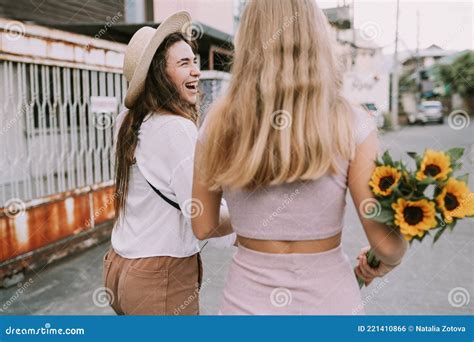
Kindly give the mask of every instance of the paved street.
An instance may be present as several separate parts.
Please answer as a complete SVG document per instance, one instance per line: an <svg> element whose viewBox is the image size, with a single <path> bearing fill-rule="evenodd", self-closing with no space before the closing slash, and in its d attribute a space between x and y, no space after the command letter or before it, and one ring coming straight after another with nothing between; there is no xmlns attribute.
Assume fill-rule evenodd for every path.
<svg viewBox="0 0 474 342"><path fill-rule="evenodd" d="M419 315L450 314L474 314L474 267L474 242L473 219L458 224L453 233L446 232L437 244L432 246L430 241L425 241L421 244L415 242L408 252L402 265L383 279L378 279L362 291L366 312L370 314ZM36 274L27 275L23 282L23 286L0 290L0 308L5 302L6 310L1 314L47 314L52 315L83 314L114 314L110 308L95 305L93 299L94 291L102 286L102 256L108 247L108 243L95 247L80 255L72 257L48 267ZM391 132L381 136L382 148L390 148L394 157L399 157L404 150L413 150L421 152L427 147L438 149L446 149L456 146L466 147L463 169L459 174L471 172L470 182L472 190L474 181L472 166L474 162L474 124L460 130L453 130L446 122L443 126L434 125L406 127L396 132ZM201 300L201 314L211 315L216 313L228 266L235 249L218 250L206 247L203 253L205 272ZM349 196L343 236L343 249L356 265L355 259L359 249L368 243ZM18 295L18 289L22 289L22 294Z"/></svg>

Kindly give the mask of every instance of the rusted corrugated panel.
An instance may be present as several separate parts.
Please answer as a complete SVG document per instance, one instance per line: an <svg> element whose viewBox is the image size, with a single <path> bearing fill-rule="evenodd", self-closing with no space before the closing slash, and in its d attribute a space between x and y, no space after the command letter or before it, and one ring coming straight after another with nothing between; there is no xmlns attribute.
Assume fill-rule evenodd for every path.
<svg viewBox="0 0 474 342"><path fill-rule="evenodd" d="M114 218L114 205L115 191L115 187L108 187L93 192L93 210L92 217L93 215L95 225L97 225L112 219Z"/></svg>
<svg viewBox="0 0 474 342"><path fill-rule="evenodd" d="M11 219L5 215L0 217L0 260L7 260L12 255L14 255L14 252L19 250L19 246L15 235L10 223Z"/></svg>
<svg viewBox="0 0 474 342"><path fill-rule="evenodd" d="M59 194L33 201L40 204L33 206L27 204L24 212L15 217L8 217L3 212L0 216L0 262L7 260L25 253L30 252L54 242L92 228L92 215L95 215L95 225L109 221L114 217L113 207L114 187L90 189L88 192L71 192Z"/></svg>
<svg viewBox="0 0 474 342"><path fill-rule="evenodd" d="M26 269L31 270L40 270L53 261L60 259L66 256L78 253L90 247L106 241L110 239L110 234L112 227L112 221L101 225L97 226L92 229L88 229L79 234L71 236L70 238L62 239L57 242L48 244L48 245L17 257L0 263L0 286L5 285L2 281L5 277L9 277Z"/></svg>

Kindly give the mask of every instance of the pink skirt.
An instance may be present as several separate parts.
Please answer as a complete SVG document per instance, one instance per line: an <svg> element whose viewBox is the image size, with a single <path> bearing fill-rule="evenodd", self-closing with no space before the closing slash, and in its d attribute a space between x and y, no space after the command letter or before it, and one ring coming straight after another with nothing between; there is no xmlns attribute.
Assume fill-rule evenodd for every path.
<svg viewBox="0 0 474 342"><path fill-rule="evenodd" d="M219 312L222 315L364 315L365 313L361 297L361 293L349 259L340 246L325 252L308 254L299 253L285 254L262 253L240 246L234 257L228 273Z"/></svg>

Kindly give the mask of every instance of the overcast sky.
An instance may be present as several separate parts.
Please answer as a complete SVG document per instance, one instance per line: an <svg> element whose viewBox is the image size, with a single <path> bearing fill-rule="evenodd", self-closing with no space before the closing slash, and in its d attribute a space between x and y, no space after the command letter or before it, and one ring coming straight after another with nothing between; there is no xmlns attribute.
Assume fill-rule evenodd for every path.
<svg viewBox="0 0 474 342"><path fill-rule="evenodd" d="M425 48L435 43L442 48L449 50L456 50L473 49L474 29L473 25L474 9L473 1L439 1L420 0L416 1L400 0L399 35L399 50L415 50L417 43L417 10L419 10L420 28L419 34L420 48ZM384 47L384 53L392 53L394 49L396 10L396 0L379 0L375 1L355 0L355 27L362 29L365 34L377 44ZM344 0L315 0L321 8L335 7L338 3L342 5ZM346 4L350 4L354 0L345 0Z"/></svg>

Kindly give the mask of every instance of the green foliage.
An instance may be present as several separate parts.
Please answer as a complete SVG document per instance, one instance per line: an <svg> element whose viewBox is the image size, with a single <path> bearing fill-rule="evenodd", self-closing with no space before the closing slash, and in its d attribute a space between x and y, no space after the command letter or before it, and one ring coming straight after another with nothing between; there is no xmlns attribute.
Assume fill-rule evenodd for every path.
<svg viewBox="0 0 474 342"><path fill-rule="evenodd" d="M450 89L452 93L457 93L464 98L470 98L474 96L474 52L470 51L458 56L451 65L440 65L436 68L435 75L439 79Z"/></svg>

